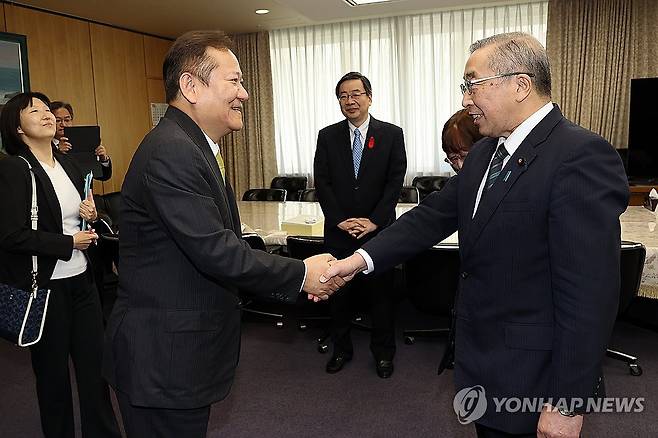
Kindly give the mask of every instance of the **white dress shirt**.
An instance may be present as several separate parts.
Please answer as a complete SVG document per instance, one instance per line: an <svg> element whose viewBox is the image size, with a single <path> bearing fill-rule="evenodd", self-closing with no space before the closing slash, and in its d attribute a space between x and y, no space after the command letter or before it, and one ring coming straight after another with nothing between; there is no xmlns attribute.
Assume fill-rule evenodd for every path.
<svg viewBox="0 0 658 438"><path fill-rule="evenodd" d="M500 137L498 140L497 146L504 142L508 154L504 159L501 174L510 158L533 129L549 114L553 107L553 102L548 102L524 121L512 132L508 138ZM487 175L489 170L489 166L487 166L481 181L478 191L472 217L476 214L486 181ZM372 259L366 251L359 248L356 252L360 254L366 262L367 268L364 272L366 275L374 270L374 263ZM492 161L495 154L492 154L490 161Z"/></svg>
<svg viewBox="0 0 658 438"><path fill-rule="evenodd" d="M361 134L362 150L364 149L365 143L370 121L370 114L368 114L367 118L358 128ZM349 120L348 125L350 133L350 141L351 149L353 149L354 141L354 136L355 138L354 132L357 127L353 125Z"/></svg>

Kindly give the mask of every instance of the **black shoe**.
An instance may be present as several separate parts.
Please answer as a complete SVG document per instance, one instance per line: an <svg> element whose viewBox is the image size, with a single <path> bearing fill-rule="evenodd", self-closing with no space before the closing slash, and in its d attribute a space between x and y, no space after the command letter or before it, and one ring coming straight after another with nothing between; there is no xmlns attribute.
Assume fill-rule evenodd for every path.
<svg viewBox="0 0 658 438"><path fill-rule="evenodd" d="M338 353L333 355L327 363L326 368L326 372L332 374L339 372L343 367L346 363L352 360L352 356L345 353Z"/></svg>
<svg viewBox="0 0 658 438"><path fill-rule="evenodd" d="M394 371L393 361L389 360L377 360L376 363L376 368L377 374L380 378L385 379L391 377Z"/></svg>

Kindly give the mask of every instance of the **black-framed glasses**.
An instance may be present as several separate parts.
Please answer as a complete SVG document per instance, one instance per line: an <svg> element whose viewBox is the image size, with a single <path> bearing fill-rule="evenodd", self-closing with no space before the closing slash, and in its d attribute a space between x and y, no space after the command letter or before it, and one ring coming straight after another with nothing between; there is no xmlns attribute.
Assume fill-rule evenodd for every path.
<svg viewBox="0 0 658 438"><path fill-rule="evenodd" d="M495 79L523 74L533 77L535 76L534 73L524 72L512 72L508 73L500 74L488 77L468 80L469 79L464 79L463 83L459 85L462 93L466 95L467 91L469 95L472 94L472 90L473 86L480 84L486 81Z"/></svg>
<svg viewBox="0 0 658 438"><path fill-rule="evenodd" d="M342 103L345 103L351 99L355 100L361 96L366 94L368 94L364 91L360 92L352 92L348 94L349 93L343 93L338 96L338 100Z"/></svg>
<svg viewBox="0 0 658 438"><path fill-rule="evenodd" d="M465 159L466 155L454 154L449 154L451 155L447 155L447 157L443 160L448 164L453 165L457 164L457 162L461 160L462 161Z"/></svg>

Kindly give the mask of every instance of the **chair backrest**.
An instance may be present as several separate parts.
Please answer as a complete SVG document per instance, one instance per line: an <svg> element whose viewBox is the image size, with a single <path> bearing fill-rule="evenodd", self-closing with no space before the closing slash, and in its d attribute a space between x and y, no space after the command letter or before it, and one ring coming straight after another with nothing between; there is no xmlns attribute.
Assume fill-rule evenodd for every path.
<svg viewBox="0 0 658 438"><path fill-rule="evenodd" d="M399 203L413 203L418 204L419 200L419 192L417 188L412 186L406 186L402 188L398 200Z"/></svg>
<svg viewBox="0 0 658 438"><path fill-rule="evenodd" d="M646 248L641 243L629 242L624 241L621 246L620 267L620 290L618 316L623 314L628 308L633 300L637 295L639 289L646 256Z"/></svg>
<svg viewBox="0 0 658 438"><path fill-rule="evenodd" d="M291 236L287 236L287 247L288 255L293 258L302 260L314 255L325 253L326 251L323 237Z"/></svg>
<svg viewBox="0 0 658 438"><path fill-rule="evenodd" d="M412 304L419 310L425 313L442 316L448 316L453 306L458 286L460 263L458 245L439 245L423 252L405 262L404 268L407 296Z"/></svg>
<svg viewBox="0 0 658 438"><path fill-rule="evenodd" d="M253 233L245 234L241 237L250 245L251 248L256 250L267 251L266 246L264 241L260 235Z"/></svg>
<svg viewBox="0 0 658 438"><path fill-rule="evenodd" d="M428 195L433 192L441 190L447 181L448 181L449 177L439 176L417 176L412 180L412 185L417 188L419 192L420 200L421 201Z"/></svg>
<svg viewBox="0 0 658 438"><path fill-rule="evenodd" d="M244 194L242 198L243 201L277 201L282 202L286 200L286 190L282 189L248 189Z"/></svg>
<svg viewBox="0 0 658 438"><path fill-rule="evenodd" d="M287 191L287 195L286 200L295 201L299 200L299 192L307 188L307 176L278 176L273 178L271 182L270 188L275 189L284 189Z"/></svg>
<svg viewBox="0 0 658 438"><path fill-rule="evenodd" d="M300 191L299 196L299 201L306 202L319 202L319 200L317 196L317 192L315 188L311 188Z"/></svg>
<svg viewBox="0 0 658 438"><path fill-rule="evenodd" d="M108 215L112 221L112 227L118 230L121 208L122 198L120 192L112 192L103 195L104 200L105 210Z"/></svg>

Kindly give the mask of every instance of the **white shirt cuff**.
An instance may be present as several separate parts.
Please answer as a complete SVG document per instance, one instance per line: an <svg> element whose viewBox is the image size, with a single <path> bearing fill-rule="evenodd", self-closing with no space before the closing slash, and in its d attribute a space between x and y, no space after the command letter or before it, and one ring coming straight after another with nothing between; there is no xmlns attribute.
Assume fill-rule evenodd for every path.
<svg viewBox="0 0 658 438"><path fill-rule="evenodd" d="M360 248L355 251L355 252L361 255L365 261L367 266L367 270L361 271L365 274L368 274L374 271L374 263L372 259L366 251Z"/></svg>
<svg viewBox="0 0 658 438"><path fill-rule="evenodd" d="M303 280L300 287L300 291L298 292L302 293L303 291L303 286L304 286L307 274L307 268L305 262L304 265L304 273Z"/></svg>

